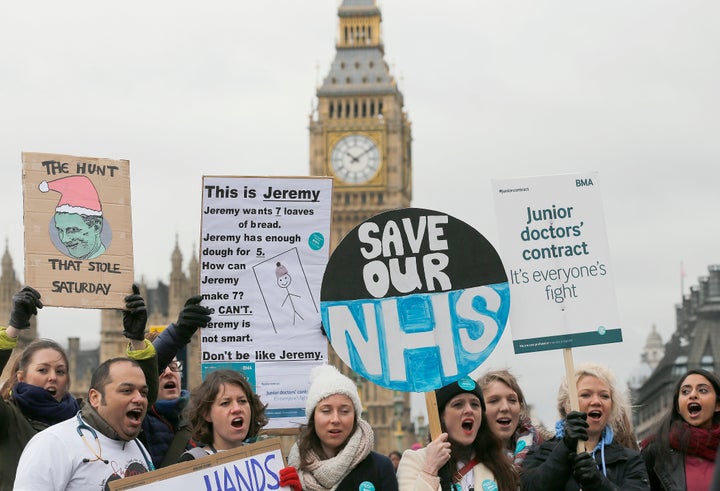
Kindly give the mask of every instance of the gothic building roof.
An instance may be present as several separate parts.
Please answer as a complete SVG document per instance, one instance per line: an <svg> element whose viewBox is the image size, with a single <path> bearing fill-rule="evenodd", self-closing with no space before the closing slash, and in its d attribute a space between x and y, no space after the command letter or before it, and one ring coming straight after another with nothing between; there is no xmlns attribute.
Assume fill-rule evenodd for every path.
<svg viewBox="0 0 720 491"><path fill-rule="evenodd" d="M341 12L350 10L351 9L357 9L357 11L365 12L369 12L379 14L380 12L375 4L375 0L343 0L343 1L340 7Z"/></svg>
<svg viewBox="0 0 720 491"><path fill-rule="evenodd" d="M316 94L321 97L336 96L386 94L401 94L384 59L384 50L380 30L381 14L374 0L344 0L338 10L340 21L338 38L336 48L336 56L327 75Z"/></svg>
<svg viewBox="0 0 720 491"><path fill-rule="evenodd" d="M318 96L335 96L350 95L359 93L366 94L392 94L398 91L394 79L390 74L388 67L383 58L382 52L377 48L357 48L353 49L338 49L330 70L321 87L318 91Z"/></svg>

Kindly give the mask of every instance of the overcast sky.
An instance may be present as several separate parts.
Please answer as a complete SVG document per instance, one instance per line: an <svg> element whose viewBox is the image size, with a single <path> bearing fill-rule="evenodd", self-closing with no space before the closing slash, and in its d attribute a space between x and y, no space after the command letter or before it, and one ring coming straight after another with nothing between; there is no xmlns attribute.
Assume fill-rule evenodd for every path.
<svg viewBox="0 0 720 491"><path fill-rule="evenodd" d="M590 359L612 365L623 382L639 361L639 353L654 323L665 341L674 329L675 306L681 296L680 263L685 261L685 292L720 259L715 219L720 203L718 184L720 153L720 30L720 3L711 1L639 0L572 1L384 0L381 4L386 59L400 85L413 127L413 206L441 210L469 223L494 243L498 242L490 179L589 171L599 171L624 344L573 350L576 363ZM186 260L199 241L201 179L202 175L308 175L308 121L317 85L327 73L336 49L337 0L205 1L131 0L114 4L91 2L11 2L0 8L0 176L4 186L0 224L21 279L23 267L21 152L30 151L131 160L135 272L150 282L168 279L176 235ZM563 368L561 352L513 355L509 330L496 351L481 369L511 366L544 421L555 419L554 398ZM49 308L40 315L40 334L49 337L81 336L84 349L98 342L98 312Z"/></svg>

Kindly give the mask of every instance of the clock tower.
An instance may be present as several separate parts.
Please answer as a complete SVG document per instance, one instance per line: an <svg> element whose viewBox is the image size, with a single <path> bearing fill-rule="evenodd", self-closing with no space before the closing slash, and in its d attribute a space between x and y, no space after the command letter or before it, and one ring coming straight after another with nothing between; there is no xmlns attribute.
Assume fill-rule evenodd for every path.
<svg viewBox="0 0 720 491"><path fill-rule="evenodd" d="M343 0L338 10L339 24L335 58L327 75L317 90L317 104L310 118L310 175L334 177L330 247L334 249L346 234L361 222L383 211L410 206L412 193L411 154L411 124L404 110L403 96L384 59L384 48L381 35L381 13L374 0ZM365 417L375 429L376 450L386 455L393 450L404 450L414 442L410 421L409 394L384 389L354 374L330 348L330 362L355 379L358 384L365 410Z"/></svg>
<svg viewBox="0 0 720 491"><path fill-rule="evenodd" d="M411 171L411 125L403 106L403 96L384 59L384 49L381 34L381 13L374 0L343 0L338 10L339 26L335 57L328 74L317 91L317 105L310 119L310 174L334 177L333 219L331 237L331 248L335 247L347 232L366 219L382 211L409 206L412 192Z"/></svg>

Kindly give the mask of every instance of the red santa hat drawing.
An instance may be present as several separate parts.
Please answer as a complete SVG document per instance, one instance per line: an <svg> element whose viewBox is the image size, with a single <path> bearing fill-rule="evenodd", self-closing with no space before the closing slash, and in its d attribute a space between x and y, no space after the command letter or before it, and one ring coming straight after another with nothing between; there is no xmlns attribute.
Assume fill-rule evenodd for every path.
<svg viewBox="0 0 720 491"><path fill-rule="evenodd" d="M51 190L62 194L56 208L56 212L63 213L72 213L89 216L102 216L102 209L98 193L91 180L87 177L83 175L75 175L61 178L48 182L43 180L39 185L40 191L44 193Z"/></svg>

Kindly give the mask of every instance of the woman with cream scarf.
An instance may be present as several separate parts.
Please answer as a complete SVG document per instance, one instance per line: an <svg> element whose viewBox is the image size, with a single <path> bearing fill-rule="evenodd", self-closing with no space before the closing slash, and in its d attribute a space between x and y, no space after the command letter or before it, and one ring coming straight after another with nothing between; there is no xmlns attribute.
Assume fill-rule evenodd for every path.
<svg viewBox="0 0 720 491"><path fill-rule="evenodd" d="M362 406L355 384L331 365L320 365L312 371L306 406L307 423L301 427L298 441L293 445L288 458L289 467L282 469L280 475L280 486L290 486L294 491L318 491L370 489L389 491L398 491L394 468L389 458L372 450L374 443L373 431L369 424L361 418Z"/></svg>

